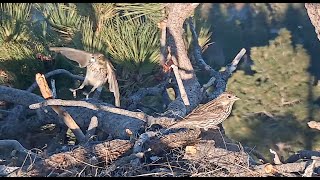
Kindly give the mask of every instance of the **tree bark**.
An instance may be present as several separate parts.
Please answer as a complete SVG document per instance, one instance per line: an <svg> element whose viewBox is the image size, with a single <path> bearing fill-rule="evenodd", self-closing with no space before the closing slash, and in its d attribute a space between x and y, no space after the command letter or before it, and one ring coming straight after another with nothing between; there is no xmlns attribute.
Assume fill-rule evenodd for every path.
<svg viewBox="0 0 320 180"><path fill-rule="evenodd" d="M311 22L315 28L315 31L319 40L320 40L320 4L318 3L305 3L305 7L307 10L308 15L311 21Z"/></svg>
<svg viewBox="0 0 320 180"><path fill-rule="evenodd" d="M190 106L185 106L181 98L177 98L176 100L169 104L168 109L170 111L174 114L178 116L184 116L197 106L200 102L202 98L200 91L200 85L196 77L193 67L189 58L187 55L188 54L183 40L183 23L191 14L198 5L200 3L174 3L167 6L168 12L167 26L168 30L168 45L172 54L175 58L174 64L179 67L179 73L183 82L188 98L189 98Z"/></svg>

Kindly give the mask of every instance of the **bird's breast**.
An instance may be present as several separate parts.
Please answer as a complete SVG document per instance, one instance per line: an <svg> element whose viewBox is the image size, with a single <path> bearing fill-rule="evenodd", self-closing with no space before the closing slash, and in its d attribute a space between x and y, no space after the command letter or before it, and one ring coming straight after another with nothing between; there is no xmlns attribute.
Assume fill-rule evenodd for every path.
<svg viewBox="0 0 320 180"><path fill-rule="evenodd" d="M86 77L85 77L89 83L89 84L93 86L97 85L100 86L106 83L107 72L107 68L106 67L96 63L90 64L92 65L87 66L87 70Z"/></svg>

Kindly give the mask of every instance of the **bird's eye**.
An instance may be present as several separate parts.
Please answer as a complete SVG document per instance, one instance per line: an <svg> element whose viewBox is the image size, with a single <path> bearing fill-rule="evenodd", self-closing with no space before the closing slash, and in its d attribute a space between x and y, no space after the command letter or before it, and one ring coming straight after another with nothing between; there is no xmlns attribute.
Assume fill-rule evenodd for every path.
<svg viewBox="0 0 320 180"><path fill-rule="evenodd" d="M229 95L226 97L231 98L231 95Z"/></svg>

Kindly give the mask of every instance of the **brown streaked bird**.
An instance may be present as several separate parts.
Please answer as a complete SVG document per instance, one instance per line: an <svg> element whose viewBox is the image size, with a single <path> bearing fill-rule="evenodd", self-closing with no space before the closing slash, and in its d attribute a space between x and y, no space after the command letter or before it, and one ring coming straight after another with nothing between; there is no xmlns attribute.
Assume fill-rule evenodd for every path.
<svg viewBox="0 0 320 180"><path fill-rule="evenodd" d="M87 100L90 93L94 92L96 89L101 92L103 86L107 81L109 85L109 90L114 93L115 101L115 106L120 107L120 96L118 84L116 76L115 70L110 60L106 59L104 55L100 53L91 53L84 51L71 48L63 47L50 47L49 50L55 52L60 53L69 59L78 62L81 68L87 67L86 74L85 78L82 84L78 88L74 89L70 89L73 93L74 98L76 95L76 91L85 88L83 87L89 85L93 86L89 93L83 93L86 97Z"/></svg>
<svg viewBox="0 0 320 180"><path fill-rule="evenodd" d="M182 120L176 123L169 127L169 129L176 128L202 128L206 131L210 128L217 128L217 125L223 122L230 115L233 105L239 98L230 92L224 92L219 96L215 99L195 109Z"/></svg>

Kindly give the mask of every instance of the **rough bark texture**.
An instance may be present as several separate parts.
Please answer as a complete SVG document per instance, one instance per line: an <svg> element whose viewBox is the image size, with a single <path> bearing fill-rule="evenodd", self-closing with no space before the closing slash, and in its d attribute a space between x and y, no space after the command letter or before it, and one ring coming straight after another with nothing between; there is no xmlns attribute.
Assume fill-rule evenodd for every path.
<svg viewBox="0 0 320 180"><path fill-rule="evenodd" d="M185 47L183 39L183 25L184 21L188 18L197 6L197 3L174 3L167 6L168 12L167 26L169 35L168 39L168 43L172 56L175 56L176 62L173 63L179 67L179 73L183 82L190 104L189 108L185 106L181 98L178 98L174 101L168 106L168 111L172 111L172 114L176 115L177 117L181 116L182 117L184 116L198 105L202 99L200 91L200 85L195 75L194 70Z"/></svg>
<svg viewBox="0 0 320 180"><path fill-rule="evenodd" d="M36 163L33 169L31 169L29 173L31 173L37 176L47 176L50 171L54 169L59 170L77 168L82 169L91 164L91 158L97 157L99 163L107 164L117 159L128 151L129 151L132 145L129 141L116 139L114 140L100 143L96 144L89 144L85 146L81 146L66 152L57 153ZM96 165L92 164L94 166Z"/></svg>
<svg viewBox="0 0 320 180"><path fill-rule="evenodd" d="M307 3L306 2L305 7L307 10L308 15L311 21L311 22L315 28L315 31L319 40L320 40L320 4L318 3Z"/></svg>

